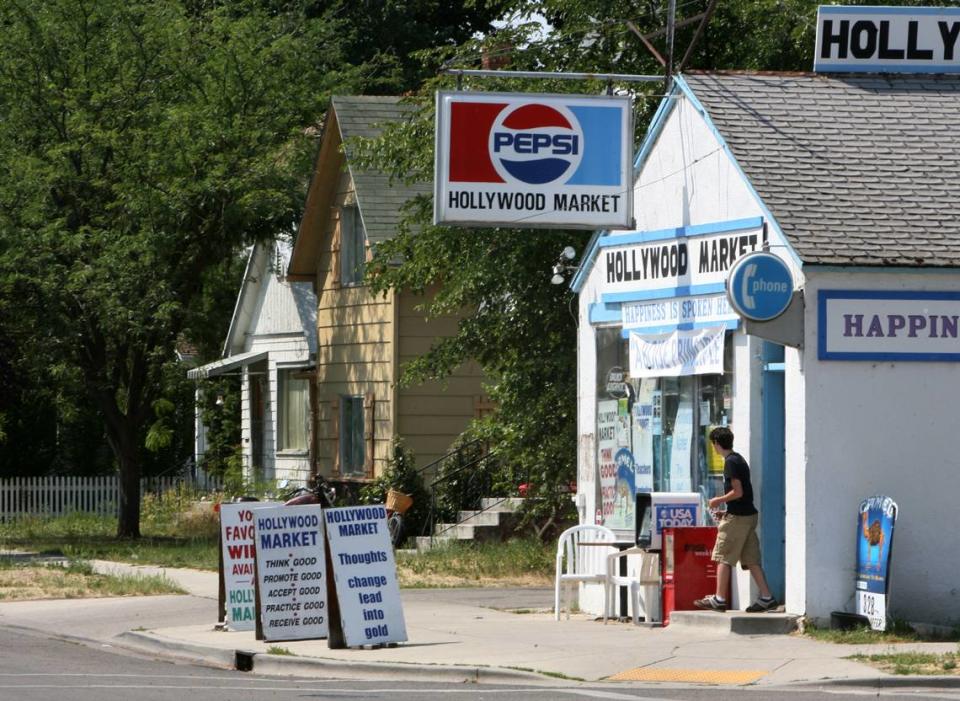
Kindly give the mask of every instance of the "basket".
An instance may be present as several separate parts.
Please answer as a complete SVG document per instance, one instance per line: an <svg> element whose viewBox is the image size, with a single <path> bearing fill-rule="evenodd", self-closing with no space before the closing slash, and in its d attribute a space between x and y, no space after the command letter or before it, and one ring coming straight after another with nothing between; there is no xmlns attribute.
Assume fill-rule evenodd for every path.
<svg viewBox="0 0 960 701"><path fill-rule="evenodd" d="M391 511L403 514L412 506L413 500L410 496L394 489L389 489L386 495L386 508Z"/></svg>

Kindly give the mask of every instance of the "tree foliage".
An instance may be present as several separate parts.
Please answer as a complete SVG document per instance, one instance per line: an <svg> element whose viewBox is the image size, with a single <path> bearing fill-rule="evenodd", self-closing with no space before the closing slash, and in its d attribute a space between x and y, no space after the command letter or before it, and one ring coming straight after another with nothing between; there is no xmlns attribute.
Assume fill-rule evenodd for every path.
<svg viewBox="0 0 960 701"><path fill-rule="evenodd" d="M208 269L232 255L239 245L290 229L301 201L310 144L303 131L322 111L331 89L353 90L360 77L339 55L336 22L305 22L303 12L272 13L251 8L238 17L219 7L190 14L179 1L76 0L10 1L0 7L0 210L0 280L5 298L18 300L12 325L19 347L36 349L60 374L75 376L104 422L106 437L120 470L122 489L119 535L138 536L139 482L148 427L163 413L164 366L172 359L175 340L199 304Z"/></svg>

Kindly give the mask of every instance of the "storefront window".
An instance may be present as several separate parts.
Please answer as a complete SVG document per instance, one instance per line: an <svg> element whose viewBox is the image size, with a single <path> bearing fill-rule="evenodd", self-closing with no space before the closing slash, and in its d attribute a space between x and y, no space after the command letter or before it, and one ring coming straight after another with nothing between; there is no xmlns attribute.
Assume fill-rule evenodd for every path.
<svg viewBox="0 0 960 701"><path fill-rule="evenodd" d="M712 449L708 439L709 432L716 426L732 424L732 334L727 334L724 345L724 374L639 378L629 377L628 341L622 337L619 328L597 328L597 498L600 522L616 529L633 529L632 508L626 509L628 499L631 506L636 491L679 492L701 491L708 498L722 493L723 460Z"/></svg>

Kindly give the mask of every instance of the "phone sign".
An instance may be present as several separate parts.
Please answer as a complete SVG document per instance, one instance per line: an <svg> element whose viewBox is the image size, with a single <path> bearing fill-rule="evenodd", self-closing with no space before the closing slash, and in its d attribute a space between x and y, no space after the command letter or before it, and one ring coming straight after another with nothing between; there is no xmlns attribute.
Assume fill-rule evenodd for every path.
<svg viewBox="0 0 960 701"><path fill-rule="evenodd" d="M762 250L742 256L733 266L727 279L727 295L734 310L741 316L754 321L769 321L783 314L791 302L794 291L794 281L791 271L783 260L774 254Z"/></svg>

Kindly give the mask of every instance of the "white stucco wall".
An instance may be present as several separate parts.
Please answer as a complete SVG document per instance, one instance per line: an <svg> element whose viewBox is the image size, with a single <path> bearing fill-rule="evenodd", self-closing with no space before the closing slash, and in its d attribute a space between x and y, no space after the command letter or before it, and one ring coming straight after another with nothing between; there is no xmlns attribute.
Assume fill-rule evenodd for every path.
<svg viewBox="0 0 960 701"><path fill-rule="evenodd" d="M955 408L960 387L960 364L954 362L848 361L817 359L817 292L821 289L885 290L960 290L960 274L929 271L878 272L846 270L839 272L808 272L805 340L804 385L806 437L805 512L806 573L804 582L808 616L826 618L832 610L852 610L858 503L877 493L892 497L900 507L893 540L888 616L914 621L960 623L960 554L954 544L958 524L957 450L960 425Z"/></svg>
<svg viewBox="0 0 960 701"><path fill-rule="evenodd" d="M724 147L702 116L686 98L681 97L664 123L637 176L634 198L636 224L639 231L653 231L768 216ZM593 439L596 425L596 349L595 328L589 321L590 306L600 302L606 273L601 252L587 274L580 289L578 347L578 505L581 510L581 519L592 524L597 504L595 484L596 447ZM738 331L733 337L734 370L732 428L735 434L735 447L750 463L758 508L764 509L760 497L763 482L762 447L762 363L760 357L762 341ZM743 607L757 594L748 573L738 569L734 577L733 605ZM768 234L772 248L791 265L799 279L799 267L776 227L770 227ZM580 604L584 610L599 614L600 599L586 585ZM791 596L791 565L803 569L803 560L795 552L793 563L788 552L787 577L788 600ZM788 364L797 364L799 355L787 348ZM793 593L794 609L802 612L802 600Z"/></svg>

